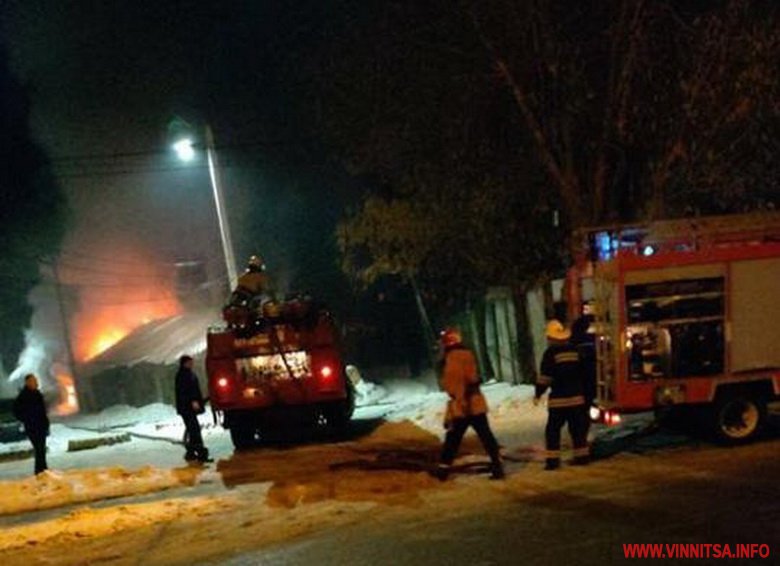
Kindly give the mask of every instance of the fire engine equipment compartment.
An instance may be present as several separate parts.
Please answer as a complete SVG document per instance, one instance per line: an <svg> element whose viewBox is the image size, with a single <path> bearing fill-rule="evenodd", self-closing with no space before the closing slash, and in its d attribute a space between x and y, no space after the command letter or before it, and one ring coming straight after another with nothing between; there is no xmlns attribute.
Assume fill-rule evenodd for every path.
<svg viewBox="0 0 780 566"><path fill-rule="evenodd" d="M731 372L737 372L773 368L780 368L780 258L733 261L731 265L731 325L730 332L731 356Z"/></svg>
<svg viewBox="0 0 780 566"><path fill-rule="evenodd" d="M628 319L626 346L628 350L629 380L639 380L660 377L678 377L714 375L722 373L724 368L724 277L681 279L627 285L625 290Z"/></svg>

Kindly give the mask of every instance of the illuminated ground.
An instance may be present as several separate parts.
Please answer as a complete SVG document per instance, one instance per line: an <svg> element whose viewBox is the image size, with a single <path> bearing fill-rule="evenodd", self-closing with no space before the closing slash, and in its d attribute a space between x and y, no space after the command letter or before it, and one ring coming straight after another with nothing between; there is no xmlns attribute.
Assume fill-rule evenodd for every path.
<svg viewBox="0 0 780 566"><path fill-rule="evenodd" d="M526 389L491 390L495 431L507 449L509 479L492 483L480 471L481 451L472 438L464 448L463 471L452 481L440 483L422 470L437 454L441 440L432 427L438 420L439 397L409 399L390 423L370 418L359 419L345 437L233 454L224 434L214 432L209 441L218 461L207 469L181 467L179 448L164 440L134 440L131 446L98 449L91 454L61 456L73 469L58 472L64 477L95 472L93 466L154 464L150 477L161 483L144 494L139 470L92 478L96 492L105 480L130 497L71 504L51 510L17 513L0 518L0 556L9 564L193 564L511 564L608 563L621 557L622 542L770 543L780 551L777 479L780 475L780 440L777 423L768 439L746 447L725 449L682 436L654 433L645 436L613 434L601 442L600 452L610 456L584 468L567 467L551 474L541 470L541 432L545 411L534 411L528 403ZM166 486L158 475L176 467L180 482ZM33 482L31 491L44 489Z"/></svg>

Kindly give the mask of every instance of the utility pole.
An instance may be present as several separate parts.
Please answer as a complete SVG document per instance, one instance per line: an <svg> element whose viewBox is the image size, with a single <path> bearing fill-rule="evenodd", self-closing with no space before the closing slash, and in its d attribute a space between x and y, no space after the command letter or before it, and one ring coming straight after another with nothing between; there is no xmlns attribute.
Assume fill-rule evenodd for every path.
<svg viewBox="0 0 780 566"><path fill-rule="evenodd" d="M217 164L217 160L213 133L209 125L205 125L205 132L206 150L210 178L213 190L219 225L220 233L228 279L229 292L235 287L237 280L236 264L233 249L228 218L223 197L220 175Z"/></svg>
<svg viewBox="0 0 780 566"><path fill-rule="evenodd" d="M77 387L82 389L86 401L89 409L94 409L96 406L93 392L91 386L79 378L71 340L71 332L69 320L66 311L56 259L50 259L59 311L63 330L63 337L66 348L66 352L73 379Z"/></svg>

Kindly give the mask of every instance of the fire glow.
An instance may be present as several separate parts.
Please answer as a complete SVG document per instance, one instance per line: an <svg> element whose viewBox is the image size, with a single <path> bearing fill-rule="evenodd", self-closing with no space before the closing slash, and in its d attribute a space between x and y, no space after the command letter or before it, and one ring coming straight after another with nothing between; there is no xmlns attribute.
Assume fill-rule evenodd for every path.
<svg viewBox="0 0 780 566"><path fill-rule="evenodd" d="M56 371L55 376L58 387L59 394L58 403L54 409L54 413L60 416L70 415L79 412L79 406L73 377L68 373L60 368Z"/></svg>
<svg viewBox="0 0 780 566"><path fill-rule="evenodd" d="M115 328L103 330L89 345L90 349L87 351L84 359L88 360L97 356L108 349L125 337L128 332Z"/></svg>
<svg viewBox="0 0 780 566"><path fill-rule="evenodd" d="M110 248L108 244L104 247L90 250L88 254L90 261L81 262L65 256L60 267L63 282L74 287L78 291L79 309L70 316L73 353L77 362L84 362L95 358L113 346L137 328L151 321L176 315L182 310L175 291L173 266L162 262L137 249L133 249L126 245Z"/></svg>

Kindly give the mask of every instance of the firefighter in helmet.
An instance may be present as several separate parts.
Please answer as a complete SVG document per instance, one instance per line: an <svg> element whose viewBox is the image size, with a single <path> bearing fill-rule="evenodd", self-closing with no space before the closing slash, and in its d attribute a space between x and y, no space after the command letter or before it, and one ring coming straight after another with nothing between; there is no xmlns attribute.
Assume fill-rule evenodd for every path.
<svg viewBox="0 0 780 566"><path fill-rule="evenodd" d="M265 264L260 256L254 255L249 258L246 270L238 279L237 286L253 295L259 295L266 291L268 287L268 277L265 271Z"/></svg>
<svg viewBox="0 0 780 566"><path fill-rule="evenodd" d="M263 298L266 298L270 290L270 283L269 278L265 270L265 265L261 257L257 255L254 255L249 258L245 272L239 276L236 288L233 292L230 303L233 305L247 305L252 306L256 303L262 302Z"/></svg>
<svg viewBox="0 0 780 566"><path fill-rule="evenodd" d="M588 463L589 451L587 443L588 417L585 407L585 378L577 346L570 342L571 333L559 320L552 320L547 323L546 334L549 344L543 355L540 371L535 388L534 405L538 404L542 395L549 389L548 408L548 419L545 431L546 451L546 470L556 470L560 465L560 439L562 426L567 423L572 439L575 457L573 463L581 465Z"/></svg>
<svg viewBox="0 0 780 566"><path fill-rule="evenodd" d="M441 378L441 386L450 397L447 404L444 423L446 434L437 474L440 479L446 479L450 467L456 456L463 437L469 426L474 429L491 460L491 478L496 479L504 479L504 471L500 455L499 446L490 428L487 417L488 408L486 400L480 390L480 379L473 351L464 346L460 331L454 328L448 328L441 333L441 340L444 352L443 367Z"/></svg>

